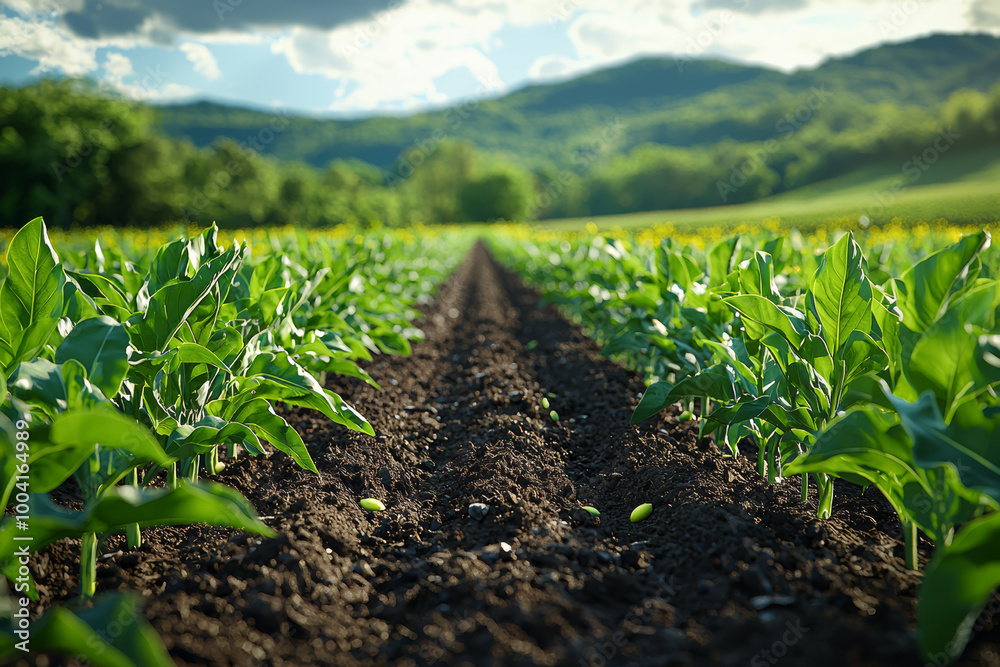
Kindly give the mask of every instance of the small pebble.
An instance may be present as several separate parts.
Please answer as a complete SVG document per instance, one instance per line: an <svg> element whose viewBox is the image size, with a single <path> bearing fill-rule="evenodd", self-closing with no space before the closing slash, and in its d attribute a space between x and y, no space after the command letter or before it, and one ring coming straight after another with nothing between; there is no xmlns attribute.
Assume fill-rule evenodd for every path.
<svg viewBox="0 0 1000 667"><path fill-rule="evenodd" d="M490 509L488 505L481 503L474 503L469 505L468 512L470 516L478 521L482 521L488 513Z"/></svg>

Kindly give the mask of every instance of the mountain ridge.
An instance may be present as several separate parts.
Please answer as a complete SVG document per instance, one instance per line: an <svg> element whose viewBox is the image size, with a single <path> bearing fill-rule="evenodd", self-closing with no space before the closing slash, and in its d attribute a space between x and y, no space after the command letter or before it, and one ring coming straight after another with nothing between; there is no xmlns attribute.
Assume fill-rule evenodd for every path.
<svg viewBox="0 0 1000 667"><path fill-rule="evenodd" d="M642 58L559 82L532 84L496 98L469 101L452 107L409 115L343 119L288 115L289 124L263 151L278 158L322 166L333 160L358 159L383 168L391 167L405 150L442 134L451 139L468 141L480 149L527 167L566 164L614 118L628 126L624 136L606 150L619 154L647 142L686 147L730 141L762 141L774 133L774 121L803 104L810 88L826 89L834 99L826 113L852 107L863 108L862 116L874 121L878 104L889 103L905 107L932 107L960 88L987 89L997 82L1000 65L1000 39L986 34L936 34L904 42L888 43L844 57L828 59L816 67L785 73L767 68L724 61L662 57ZM189 139L201 147L224 135L238 141L266 124L274 113L198 100L192 103L156 107L163 130L170 136Z"/></svg>

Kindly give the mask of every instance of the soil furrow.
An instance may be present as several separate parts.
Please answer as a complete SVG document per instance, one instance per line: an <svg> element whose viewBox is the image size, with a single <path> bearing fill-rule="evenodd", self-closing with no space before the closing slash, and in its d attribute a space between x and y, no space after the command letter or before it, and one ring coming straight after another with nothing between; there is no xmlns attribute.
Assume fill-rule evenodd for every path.
<svg viewBox="0 0 1000 667"><path fill-rule="evenodd" d="M443 286L421 325L428 336L407 359L379 357L366 367L382 392L353 379L335 379L330 385L371 418L377 438L346 432L313 412L290 411L320 470L319 477L303 472L282 455L233 462L220 478L242 490L281 535L263 540L222 530L201 528L151 530L143 549L102 560L99 588L147 589L147 614L180 664L241 665L772 665L850 665L919 664L911 625L919 576L902 568L898 527L888 506L874 490L840 489L832 521L819 522L791 484L770 486L758 477L750 461L723 459L714 445L668 413L633 428L628 419L644 386L637 376L597 356L594 344L497 264L481 244ZM71 595L76 547L62 543L43 556L45 573L39 577L50 599ZM979 631L965 663L987 664L996 659L997 629ZM386 512L365 513L356 502L369 495L385 501ZM643 501L654 504L652 517L633 525L627 517ZM483 517L469 515L474 502L490 507ZM595 505L602 515L593 518L581 505Z"/></svg>

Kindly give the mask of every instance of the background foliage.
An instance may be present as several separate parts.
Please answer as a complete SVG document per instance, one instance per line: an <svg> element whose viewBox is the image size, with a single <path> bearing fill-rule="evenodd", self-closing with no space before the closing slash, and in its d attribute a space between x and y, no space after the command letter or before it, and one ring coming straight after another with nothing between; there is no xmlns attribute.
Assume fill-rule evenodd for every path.
<svg viewBox="0 0 1000 667"><path fill-rule="evenodd" d="M992 62L1000 62L1000 39L984 36L939 36L873 49L852 57L832 60L813 70L792 74L717 62L647 59L562 83L531 87L493 100L473 100L460 107L403 118L327 120L201 104L154 108L108 97L86 81L45 81L20 89L0 89L0 174L6 186L0 196L0 223L14 228L41 214L53 225L158 225L178 221L233 227L252 225L405 224L587 216L747 202L879 165L909 180L933 181L913 159L938 144L961 171L962 156L994 149L1000 141L1000 88Z"/></svg>

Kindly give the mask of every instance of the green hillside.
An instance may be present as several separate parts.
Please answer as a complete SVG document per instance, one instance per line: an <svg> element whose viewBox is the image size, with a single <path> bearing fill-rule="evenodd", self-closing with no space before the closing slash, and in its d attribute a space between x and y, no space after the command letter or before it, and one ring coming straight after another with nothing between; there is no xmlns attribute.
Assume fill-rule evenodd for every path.
<svg viewBox="0 0 1000 667"><path fill-rule="evenodd" d="M18 89L0 88L0 179L9 185L0 202L0 226L42 215L56 224L166 224L180 219L229 227L293 223L306 228L340 223L396 226L417 223L583 218L650 211L724 208L680 217L729 215L735 205L751 202L802 212L795 199L810 197L814 212L845 214L854 204L852 186L863 199L903 173L908 192L893 204L920 200L913 217L984 218L970 208L927 208L928 192L955 204L990 202L974 194L949 199L949 184L983 171L1000 147L1000 39L981 35L949 35L884 46L793 74L712 61L646 59L560 83L529 87L504 97L405 118L383 117L352 121L278 117L268 113L203 104L157 108L102 93L85 80L46 80ZM873 222L891 220L896 210L872 211ZM737 209L765 217L785 214L761 209ZM114 134L104 131L108 118L118 119Z"/></svg>
<svg viewBox="0 0 1000 667"><path fill-rule="evenodd" d="M723 62L658 58L640 60L559 83L531 86L496 99L473 100L457 107L406 117L380 117L358 120L337 120L296 117L263 150L279 158L323 166L333 160L355 158L382 167L390 167L403 152L421 143L432 145L442 137L469 141L477 147L529 168L545 165L560 167L572 164L574 156L605 135L601 153L621 153L648 142L684 147L711 145L726 140L741 142L764 141L776 134L779 121L817 98L810 98L813 87L823 92L817 113L834 129L874 122L885 112L878 106L887 102L902 110L932 108L961 87L986 90L1000 77L1000 39L987 35L936 35L905 43L885 45L792 74ZM160 122L167 135L190 138L196 145L209 145L221 135L241 141L271 123L271 114L205 103L159 107Z"/></svg>
<svg viewBox="0 0 1000 667"><path fill-rule="evenodd" d="M892 186L901 179L898 162L865 166L847 175L802 187L777 195L737 205L547 220L542 223L545 228L568 230L581 229L591 221L600 229L624 228L633 229L669 223L680 228L693 229L706 226L730 227L744 223L754 225L776 217L790 226L808 228L817 225L857 222L861 215L869 214L872 221L885 223L896 217L905 223L929 222L943 217L953 224L983 225L1000 221L1000 155L994 148L947 155L915 184L890 196ZM881 214L878 206L882 201L889 202L889 214Z"/></svg>

